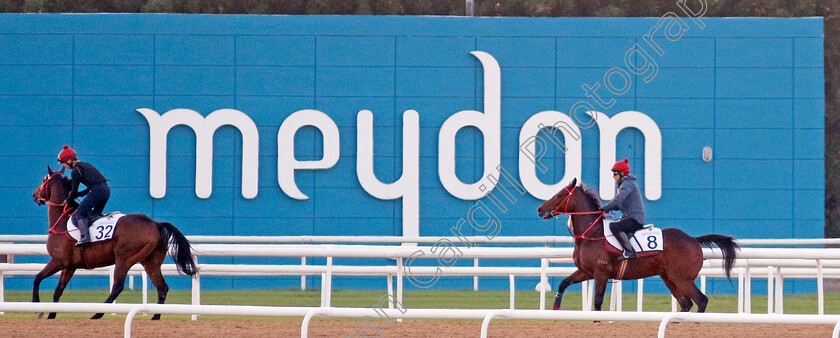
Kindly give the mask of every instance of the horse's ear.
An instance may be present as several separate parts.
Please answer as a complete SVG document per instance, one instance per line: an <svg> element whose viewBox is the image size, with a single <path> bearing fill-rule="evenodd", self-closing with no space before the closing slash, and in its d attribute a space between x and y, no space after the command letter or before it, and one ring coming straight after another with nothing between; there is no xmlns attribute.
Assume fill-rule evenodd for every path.
<svg viewBox="0 0 840 338"><path fill-rule="evenodd" d="M65 171L65 167L63 165L61 169L60 169L59 173L63 175L64 171Z"/></svg>
<svg viewBox="0 0 840 338"><path fill-rule="evenodd" d="M48 174L52 175L55 172L50 168L52 167L48 164L47 163Z"/></svg>
<svg viewBox="0 0 840 338"><path fill-rule="evenodd" d="M573 178L573 179L569 185L567 186L570 187L574 187L577 183L577 178Z"/></svg>

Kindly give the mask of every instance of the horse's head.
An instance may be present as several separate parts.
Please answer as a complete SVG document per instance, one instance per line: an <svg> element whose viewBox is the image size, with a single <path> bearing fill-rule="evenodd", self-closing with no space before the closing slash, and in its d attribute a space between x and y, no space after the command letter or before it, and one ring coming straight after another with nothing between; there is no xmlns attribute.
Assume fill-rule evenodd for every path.
<svg viewBox="0 0 840 338"><path fill-rule="evenodd" d="M587 191L583 185L577 187L577 179L575 178L565 187L544 203L538 209L538 215L545 219L549 219L562 212L584 212L597 210L600 206L600 202L594 194L594 189L588 189L592 191Z"/></svg>
<svg viewBox="0 0 840 338"><path fill-rule="evenodd" d="M64 168L57 172L54 172L49 165L47 165L48 173L42 180L41 184L39 186L33 193L33 199L38 205L42 205L46 203L53 205L57 205L62 204L64 200L68 197L71 187L70 180L63 176Z"/></svg>

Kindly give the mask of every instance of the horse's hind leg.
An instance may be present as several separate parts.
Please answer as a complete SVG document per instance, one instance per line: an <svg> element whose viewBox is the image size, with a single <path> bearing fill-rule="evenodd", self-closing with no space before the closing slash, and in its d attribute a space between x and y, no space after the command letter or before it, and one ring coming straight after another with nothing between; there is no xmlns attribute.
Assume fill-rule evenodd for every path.
<svg viewBox="0 0 840 338"><path fill-rule="evenodd" d="M145 269L149 278L157 290L158 298L158 304L164 304L169 288L162 275L161 270L161 265L165 257L165 251L155 250L152 255L145 260L141 262ZM155 314L152 318L152 320L160 320L160 314Z"/></svg>
<svg viewBox="0 0 840 338"><path fill-rule="evenodd" d="M595 311L601 311L602 306L606 289L609 279L603 272L601 273L596 272L595 282L594 301L594 307Z"/></svg>
<svg viewBox="0 0 840 338"><path fill-rule="evenodd" d="M685 287L688 289L687 293L690 298L697 304L698 308L698 313L702 313L705 312L706 307L708 303L708 297L700 291L691 280Z"/></svg>
<svg viewBox="0 0 840 338"><path fill-rule="evenodd" d="M566 278L559 284L558 289L555 300L553 306L553 310L559 310L561 305L563 294L566 288L569 286L592 278L592 276L580 270L576 270L576 271Z"/></svg>
<svg viewBox="0 0 840 338"><path fill-rule="evenodd" d="M673 296L677 301L680 304L681 312L688 312L693 305L692 301L686 294L683 289L678 286L671 280L663 276L662 279L665 284L668 288Z"/></svg>
<svg viewBox="0 0 840 338"><path fill-rule="evenodd" d="M112 303L119 295L124 289L125 279L129 269L134 264L129 264L121 262L116 262L114 269L114 284L110 294L104 303ZM90 319L100 319L105 313L97 313Z"/></svg>
<svg viewBox="0 0 840 338"><path fill-rule="evenodd" d="M59 302L59 300L62 295L64 290L73 276L76 270L75 268L65 268L61 274L54 293L53 298L53 302ZM56 315L55 311L48 314L48 319L55 319Z"/></svg>

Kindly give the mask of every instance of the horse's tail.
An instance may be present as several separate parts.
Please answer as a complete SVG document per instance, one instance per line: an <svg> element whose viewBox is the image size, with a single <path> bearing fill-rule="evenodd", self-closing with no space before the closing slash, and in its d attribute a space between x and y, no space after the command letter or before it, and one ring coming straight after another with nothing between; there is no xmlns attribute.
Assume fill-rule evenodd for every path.
<svg viewBox="0 0 840 338"><path fill-rule="evenodd" d="M180 272L190 276L195 275L198 271L198 269L191 253L191 244L183 234L174 226L167 222L159 222L157 224L162 233L163 237L169 242L170 252L170 257L175 261L177 268Z"/></svg>
<svg viewBox="0 0 840 338"><path fill-rule="evenodd" d="M727 278L731 283L730 273L733 267L736 256L736 250L741 249L733 239L733 237L716 234L710 234L702 236L696 238L701 246L708 248L712 248L712 245L716 245L722 250L724 264L723 265L724 271Z"/></svg>

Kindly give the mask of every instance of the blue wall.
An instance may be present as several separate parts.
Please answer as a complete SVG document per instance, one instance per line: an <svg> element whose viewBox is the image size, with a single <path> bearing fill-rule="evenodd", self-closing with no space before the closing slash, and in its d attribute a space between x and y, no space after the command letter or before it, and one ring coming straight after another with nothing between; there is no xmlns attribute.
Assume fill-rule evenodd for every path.
<svg viewBox="0 0 840 338"><path fill-rule="evenodd" d="M3 234L40 234L46 231L46 210L31 203L30 195L64 143L76 148L81 160L93 163L111 180L112 198L107 209L143 213L178 226L186 235L401 235L401 202L378 200L364 192L355 176L356 112L367 108L375 114L375 172L382 181L391 182L401 173L402 113L409 108L419 112L421 127L421 236L445 236L475 202L459 200L445 191L437 176L437 135L444 120L460 110L483 110L482 67L468 52L482 50L496 57L502 70L502 165L516 177L518 130L531 115L548 109L567 113L574 102L587 100L580 84L600 82L606 69L624 66L623 55L654 26L657 18L521 18L155 15L37 15L2 14L0 20L0 157L5 165L0 168L0 215ZM609 115L634 109L650 116L661 128L663 143L662 199L646 202L649 222L665 227L678 227L695 236L714 232L742 238L822 238L824 215L824 132L823 23L821 18L788 19L706 18L703 30L686 18L689 29L679 41L658 40L666 55L654 57L661 69L649 84L634 75L632 89L624 95L601 95L616 99L616 106L602 111ZM259 196L249 201L240 196L241 135L229 126L215 133L213 196L201 200L194 195L195 135L186 127L175 127L169 137L167 197L154 200L149 194L149 126L136 108L151 108L160 113L184 107L205 115L220 108L234 108L247 114L260 129ZM299 201L286 196L276 184L277 130L287 116L301 109L320 109L335 121L341 133L341 158L332 170L298 171L295 180L310 200ZM541 221L535 214L539 200L526 195L503 216L501 236L532 235L566 235L565 220ZM481 180L481 134L473 128L458 133L457 173L465 183ZM618 137L618 158L629 157L635 173L643 173L644 140L637 130L624 130ZM217 278L203 284L208 288L292 287L300 280L299 279ZM583 130L583 181L595 185L598 177L598 129ZM296 134L297 159L320 159L321 134L309 127ZM563 176L563 155L559 151L550 155L556 162L543 180L552 183ZM210 258L202 262L295 262L281 259ZM471 278L443 280L440 287L469 287ZM347 278L335 284L361 288L371 280ZM8 287L28 289L32 279L14 277ZM701 149L707 145L714 149L714 161L702 162ZM712 283L710 290L733 291L726 283ZM169 278L175 288L188 285L186 278ZM814 290L811 282L794 285L795 290Z"/></svg>

